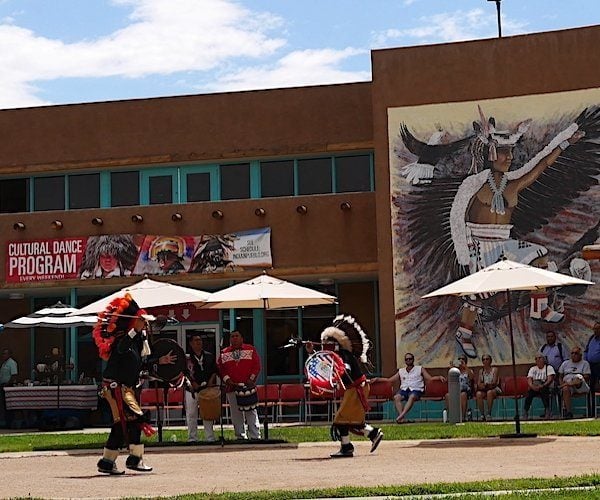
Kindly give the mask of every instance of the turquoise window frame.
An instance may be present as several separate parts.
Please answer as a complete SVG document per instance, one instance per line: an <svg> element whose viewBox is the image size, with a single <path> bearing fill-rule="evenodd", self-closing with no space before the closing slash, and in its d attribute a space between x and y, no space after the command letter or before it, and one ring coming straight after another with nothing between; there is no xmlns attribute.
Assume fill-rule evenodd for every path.
<svg viewBox="0 0 600 500"><path fill-rule="evenodd" d="M145 169L140 170L141 174L140 181L140 206L146 206L150 205L149 181L152 177L171 176L172 182L172 191L171 195L172 199L171 204L175 204L180 203L179 194L179 167L167 167L169 168Z"/></svg>
<svg viewBox="0 0 600 500"><path fill-rule="evenodd" d="M219 166L215 164L213 165L203 165L183 166L179 168L180 172L180 188L179 188L181 203L185 203L189 202L188 198L187 179L187 175L198 173L208 173L210 180L210 201L216 201L220 200L220 185Z"/></svg>

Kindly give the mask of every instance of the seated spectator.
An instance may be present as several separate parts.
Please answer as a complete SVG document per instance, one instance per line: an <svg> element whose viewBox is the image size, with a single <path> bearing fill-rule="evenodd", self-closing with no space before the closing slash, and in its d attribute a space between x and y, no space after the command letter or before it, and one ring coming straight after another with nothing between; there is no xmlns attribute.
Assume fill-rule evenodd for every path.
<svg viewBox="0 0 600 500"><path fill-rule="evenodd" d="M550 391L556 374L552 366L547 363L546 358L543 354L539 353L535 356L535 365L530 368L527 375L528 389L524 404L524 413L523 418L528 419L529 415L529 411L534 397L539 397L542 401L545 410L544 417L548 418L550 414L549 404L550 400Z"/></svg>
<svg viewBox="0 0 600 500"><path fill-rule="evenodd" d="M561 365L559 369L559 385L562 395L564 407L564 418L573 418L572 407L572 397L576 395L587 395L590 390L589 384L591 372L590 364L582 358L582 351L580 347L573 347L570 352L570 359L565 360Z"/></svg>
<svg viewBox="0 0 600 500"><path fill-rule="evenodd" d="M491 421L493 405L496 398L502 391L499 385L499 381L498 368L492 366L492 358L488 353L481 357L483 365L478 374L476 385L476 395L477 406L484 421ZM487 401L487 414L485 411L485 401Z"/></svg>
<svg viewBox="0 0 600 500"><path fill-rule="evenodd" d="M553 367L556 374L558 375L561 364L568 358L568 350L557 338L557 334L553 331L548 331L546 334L546 343L541 346L539 350L540 353L546 355L547 363ZM556 395L558 399L558 408L561 409L561 391L558 386L559 381L557 375L551 388L551 396Z"/></svg>
<svg viewBox="0 0 600 500"><path fill-rule="evenodd" d="M414 365L414 355L411 353L405 353L405 359L406 367L399 369L392 377L386 378L374 378L371 382L378 382L385 381L389 382L393 385L398 383L399 387L398 391L394 396L394 403L398 413L396 422L400 424L405 422L405 417L413 406L415 402L419 400L425 391L425 385L433 380L446 381L445 377L441 376L431 376L425 368L419 365ZM402 406L405 401L406 405Z"/></svg>
<svg viewBox="0 0 600 500"><path fill-rule="evenodd" d="M463 419L467 414L468 400L473 397L473 391L475 384L475 376L473 370L467 366L467 355L461 354L458 358L459 364L458 369L460 370L459 381L460 388L461 408ZM448 400L449 394L447 393L445 397L445 403L447 409L448 407ZM451 366L455 366L452 363Z"/></svg>

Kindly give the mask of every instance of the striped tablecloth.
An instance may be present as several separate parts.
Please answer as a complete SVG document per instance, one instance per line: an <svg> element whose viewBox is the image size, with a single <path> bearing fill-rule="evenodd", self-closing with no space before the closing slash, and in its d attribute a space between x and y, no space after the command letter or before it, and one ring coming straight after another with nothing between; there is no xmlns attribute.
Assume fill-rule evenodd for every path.
<svg viewBox="0 0 600 500"><path fill-rule="evenodd" d="M6 410L42 410L62 408L67 409L76 409L93 410L97 408L98 398L98 389L96 385L61 385L60 387L54 386L33 386L5 387L6 405Z"/></svg>

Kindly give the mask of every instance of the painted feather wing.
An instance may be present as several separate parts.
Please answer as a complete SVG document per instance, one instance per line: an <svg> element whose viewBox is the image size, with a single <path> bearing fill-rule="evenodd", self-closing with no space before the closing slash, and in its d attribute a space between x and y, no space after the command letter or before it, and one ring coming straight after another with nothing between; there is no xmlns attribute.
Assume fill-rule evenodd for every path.
<svg viewBox="0 0 600 500"><path fill-rule="evenodd" d="M580 130L585 131L585 136L580 140L563 151L556 161L543 172L534 183L521 191L512 219L514 226L513 232L516 237L521 237L545 225L565 207L581 194L599 183L598 178L600 174L600 107L596 106L592 108L586 108L579 116L576 121Z"/></svg>

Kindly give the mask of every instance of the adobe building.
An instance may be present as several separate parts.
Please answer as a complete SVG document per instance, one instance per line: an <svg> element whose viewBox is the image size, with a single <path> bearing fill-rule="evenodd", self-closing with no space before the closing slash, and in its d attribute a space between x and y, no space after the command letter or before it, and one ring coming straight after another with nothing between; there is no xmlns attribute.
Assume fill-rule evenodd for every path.
<svg viewBox="0 0 600 500"><path fill-rule="evenodd" d="M373 340L375 372L391 375L408 349L427 367L444 368L465 348L478 364L482 352L490 352L499 365L508 365L507 317L496 297L464 303L458 298L420 299L422 295L469 272L473 250L479 243L463 227L474 220L472 198L486 203L484 192L475 190L464 203L460 183L488 168L473 160L485 148L486 161L491 161L490 144L503 134L514 142L511 171L526 167L542 176L540 161L559 149L530 198L513 187L496 186L510 213L501 220L505 236L491 235L494 245L479 248L487 260L496 251L530 264L533 260L511 250L531 245L535 259L555 262L561 272L575 271L598 282L600 271L597 261L579 270L577 244L600 220L597 155L593 140L598 131L593 111L600 102L600 26L497 39L372 51L372 82L4 110L0 112L0 260L0 322L4 323L60 300L81 307L145 276L211 292L267 271L272 275L336 295L339 305L266 312L266 337L261 310L211 311L184 304L162 309L180 321L162 334L183 342L192 329L204 332L216 348L227 330L236 327L263 352L267 346L269 373L276 380L302 378L303 353L278 349L291 335L314 340L338 311L354 315ZM538 299L535 313L529 295L517 299L517 362L529 365L547 330L554 328L567 344L584 344L598 311L597 286L571 293L550 291ZM23 378L57 344L78 367L74 376L99 376L98 361L88 327L71 330L39 328L32 330L5 329L0 344L12 347ZM547 322L549 311L563 316L560 323ZM588 131L585 138L574 136L575 129ZM114 261L103 270L100 260ZM455 215L461 202L466 213Z"/></svg>

